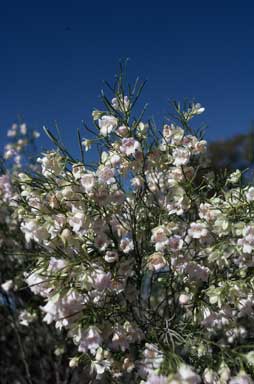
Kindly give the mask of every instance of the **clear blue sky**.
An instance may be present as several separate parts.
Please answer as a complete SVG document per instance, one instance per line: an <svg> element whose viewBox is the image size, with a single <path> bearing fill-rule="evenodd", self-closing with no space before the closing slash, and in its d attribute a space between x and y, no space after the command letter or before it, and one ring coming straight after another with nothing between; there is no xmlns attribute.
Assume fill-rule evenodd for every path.
<svg viewBox="0 0 254 384"><path fill-rule="evenodd" d="M75 152L76 145L76 129L81 126L81 120L88 120L93 107L99 106L99 95L103 79L111 80L115 74L119 58L131 58L129 69L131 77L139 75L148 81L142 101L150 103L149 114L158 118L168 113L168 100L194 97L207 108L202 120L208 124L207 135L208 139L224 138L247 130L251 119L254 119L254 1L176 1L88 1L84 0L62 1L20 1L1 1L0 12L0 128L0 137L2 144L5 131L20 113L28 123L38 129L44 125L52 127L54 119L58 121L65 140Z"/></svg>

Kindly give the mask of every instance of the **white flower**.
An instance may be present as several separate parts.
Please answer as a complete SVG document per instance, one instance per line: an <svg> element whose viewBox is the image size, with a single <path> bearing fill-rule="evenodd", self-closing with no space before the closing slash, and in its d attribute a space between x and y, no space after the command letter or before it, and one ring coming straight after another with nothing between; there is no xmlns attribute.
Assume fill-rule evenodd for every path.
<svg viewBox="0 0 254 384"><path fill-rule="evenodd" d="M121 163L121 158L117 153L111 152L113 153L110 153L105 162L105 165L113 166L114 167Z"/></svg>
<svg viewBox="0 0 254 384"><path fill-rule="evenodd" d="M142 179L139 177L137 176L131 179L131 184L134 190L136 191L142 187L144 183Z"/></svg>
<svg viewBox="0 0 254 384"><path fill-rule="evenodd" d="M181 293L179 297L179 302L181 305L185 305L190 303L190 295L189 295L185 293Z"/></svg>
<svg viewBox="0 0 254 384"><path fill-rule="evenodd" d="M21 223L21 229L23 233L24 231L26 241L29 243L32 239L33 240L39 243L49 238L49 233L45 227L44 227L39 223L35 220L31 219Z"/></svg>
<svg viewBox="0 0 254 384"><path fill-rule="evenodd" d="M168 238L168 231L166 227L162 226L158 226L158 227L152 229L152 235L151 240L156 243L159 242L163 242L167 240Z"/></svg>
<svg viewBox="0 0 254 384"><path fill-rule="evenodd" d="M174 164L177 166L185 165L189 162L190 158L190 152L188 149L184 148L175 148L173 151L172 156L173 154Z"/></svg>
<svg viewBox="0 0 254 384"><path fill-rule="evenodd" d="M24 326L29 326L30 323L37 318L37 317L36 313L32 313L26 310L24 310L20 312L18 319L19 323Z"/></svg>
<svg viewBox="0 0 254 384"><path fill-rule="evenodd" d="M68 326L79 317L79 313L80 313L85 303L85 299L84 295L82 295L74 291L70 290L64 297L59 294L53 295L48 298L48 302L42 308L41 306L42 311L46 313L43 319L48 325L54 321L56 322L55 326L58 328L66 327Z"/></svg>
<svg viewBox="0 0 254 384"><path fill-rule="evenodd" d="M244 372L241 373L237 376L234 377L230 379L229 384L253 384L253 381L249 375L248 375Z"/></svg>
<svg viewBox="0 0 254 384"><path fill-rule="evenodd" d="M86 231L85 224L86 222L84 213L81 211L76 211L70 216L68 220L69 224L72 228L75 233L80 234L84 233Z"/></svg>
<svg viewBox="0 0 254 384"><path fill-rule="evenodd" d="M202 104L198 103L193 103L189 109L188 107L188 112L184 115L190 116L202 114L205 110L205 108L200 105Z"/></svg>
<svg viewBox="0 0 254 384"><path fill-rule="evenodd" d="M172 252L176 252L182 249L184 242L183 244L183 240L179 235L175 235L171 237L170 237L168 241L168 244Z"/></svg>
<svg viewBox="0 0 254 384"><path fill-rule="evenodd" d="M201 381L200 376L193 371L191 367L184 364L183 364L179 367L178 372L178 373L181 379L185 382L189 384L199 384Z"/></svg>
<svg viewBox="0 0 254 384"><path fill-rule="evenodd" d="M90 351L93 354L95 354L97 349L99 348L102 343L102 338L99 329L95 326L91 326L86 330L81 332L79 343L79 347L78 348L79 352L86 352Z"/></svg>
<svg viewBox="0 0 254 384"><path fill-rule="evenodd" d="M67 263L67 261L63 259L58 259L54 257L51 257L49 261L48 267L48 271L52 272L56 272L61 270L62 269L66 267Z"/></svg>
<svg viewBox="0 0 254 384"><path fill-rule="evenodd" d="M85 168L83 164L74 164L72 167L72 173L75 179L76 180L80 179L80 178L84 172Z"/></svg>
<svg viewBox="0 0 254 384"><path fill-rule="evenodd" d="M81 176L80 180L81 184L87 194L91 193L95 185L96 181L96 180L95 176L91 173L88 173Z"/></svg>
<svg viewBox="0 0 254 384"><path fill-rule="evenodd" d="M181 142L184 136L184 131L183 129L179 127L175 127L174 123L170 125L164 125L163 132L163 136L166 141L166 142L170 142L175 145L179 145Z"/></svg>
<svg viewBox="0 0 254 384"><path fill-rule="evenodd" d="M120 248L124 253L128 253L134 249L134 245L132 240L130 238L126 237L124 238L122 238L120 244Z"/></svg>
<svg viewBox="0 0 254 384"><path fill-rule="evenodd" d="M198 114L196 115L202 114L205 110L205 108L201 106L201 104L199 103L195 103L197 104L193 104L192 107L192 114Z"/></svg>
<svg viewBox="0 0 254 384"><path fill-rule="evenodd" d="M49 292L49 288L45 278L34 272L35 273L33 273L29 275L25 274L25 280L27 284L31 290L34 294L40 295L46 298Z"/></svg>
<svg viewBox="0 0 254 384"><path fill-rule="evenodd" d="M76 367L80 364L79 363L80 358L77 356L73 357L69 362L69 367L72 368Z"/></svg>
<svg viewBox="0 0 254 384"><path fill-rule="evenodd" d="M24 123L20 125L20 132L22 135L26 135L27 131L27 127L25 123Z"/></svg>
<svg viewBox="0 0 254 384"><path fill-rule="evenodd" d="M9 137L15 137L17 135L17 131L13 129L9 129L11 130L8 130L7 135Z"/></svg>
<svg viewBox="0 0 254 384"><path fill-rule="evenodd" d="M116 131L116 132L119 136L123 137L127 136L129 132L129 128L127 126L123 125L119 127L118 128Z"/></svg>
<svg viewBox="0 0 254 384"><path fill-rule="evenodd" d="M114 109L119 110L123 112L129 111L128 110L130 105L130 101L128 97L129 96L124 96L123 98L120 94L117 98L113 98L112 101L112 105Z"/></svg>
<svg viewBox="0 0 254 384"><path fill-rule="evenodd" d="M231 173L227 180L228 183L235 184L238 182L241 176L241 171L239 170L234 171L236 172Z"/></svg>
<svg viewBox="0 0 254 384"><path fill-rule="evenodd" d="M7 292L11 290L13 287L13 280L9 280L5 281L5 282L1 284L2 289Z"/></svg>
<svg viewBox="0 0 254 384"><path fill-rule="evenodd" d="M206 203L201 203L199 207L199 217L207 221L211 221L215 220L216 216L221 213L220 212L220 211L210 204Z"/></svg>
<svg viewBox="0 0 254 384"><path fill-rule="evenodd" d="M118 122L117 118L116 118L113 116L104 115L98 120L98 124L100 129L100 134L104 136L106 136L108 135L117 128Z"/></svg>
<svg viewBox="0 0 254 384"><path fill-rule="evenodd" d="M128 156L137 154L135 153L139 151L140 151L141 147L139 142L133 138L131 137L129 138L124 138L122 139L122 143L120 147L120 151L126 155Z"/></svg>
<svg viewBox="0 0 254 384"><path fill-rule="evenodd" d="M197 141L194 146L193 153L198 154L205 153L207 149L207 142L204 140L199 140L201 141Z"/></svg>
<svg viewBox="0 0 254 384"><path fill-rule="evenodd" d="M169 382L168 378L165 376L155 374L151 374L150 376L149 374L148 380L144 383L147 384L168 384Z"/></svg>
<svg viewBox="0 0 254 384"><path fill-rule="evenodd" d="M34 139L36 139L40 137L40 133L37 131L33 130L32 134Z"/></svg>
<svg viewBox="0 0 254 384"><path fill-rule="evenodd" d="M111 184L115 182L114 174L114 170L108 166L104 166L106 167L101 167L97 172L98 180L100 183L107 184Z"/></svg>
<svg viewBox="0 0 254 384"><path fill-rule="evenodd" d="M246 198L248 202L254 201L254 187L251 187L246 191L245 196L246 194Z"/></svg>
<svg viewBox="0 0 254 384"><path fill-rule="evenodd" d="M219 384L219 377L217 373L211 369L207 368L206 368L203 374L203 376L204 384Z"/></svg>
<svg viewBox="0 0 254 384"><path fill-rule="evenodd" d="M109 262L107 263L112 263L116 261L118 261L119 257L118 253L115 251L107 251L104 257L105 261Z"/></svg>
<svg viewBox="0 0 254 384"><path fill-rule="evenodd" d="M123 352L128 348L129 344L126 337L124 330L119 327L119 328L115 330L113 336L112 335L112 340L110 344L110 346L114 351L118 351L119 350Z"/></svg>
<svg viewBox="0 0 254 384"><path fill-rule="evenodd" d="M44 157L36 159L40 164L41 162L42 168L42 174L46 177L51 177L57 175L57 176L62 172L63 168L63 160L59 153L55 152L48 152Z"/></svg>
<svg viewBox="0 0 254 384"><path fill-rule="evenodd" d="M91 148L92 142L91 140L85 139L84 139L81 144L85 147L85 151L87 151Z"/></svg>
<svg viewBox="0 0 254 384"><path fill-rule="evenodd" d="M167 262L162 253L158 252L157 252L149 256L148 263L148 268L151 270L159 271L167 266Z"/></svg>
<svg viewBox="0 0 254 384"><path fill-rule="evenodd" d="M199 239L207 236L208 232L206 225L207 224L205 224L201 222L194 222L190 224L190 227L188 231L189 236L195 239Z"/></svg>
<svg viewBox="0 0 254 384"><path fill-rule="evenodd" d="M91 275L94 286L97 290L101 291L108 288L111 288L111 273L109 272L105 272L101 270L97 270Z"/></svg>
<svg viewBox="0 0 254 384"><path fill-rule="evenodd" d="M254 248L254 226L252 225L247 225L243 230L243 236L245 236L241 239L238 239L238 245L241 245L243 249L243 252L246 253L250 254Z"/></svg>

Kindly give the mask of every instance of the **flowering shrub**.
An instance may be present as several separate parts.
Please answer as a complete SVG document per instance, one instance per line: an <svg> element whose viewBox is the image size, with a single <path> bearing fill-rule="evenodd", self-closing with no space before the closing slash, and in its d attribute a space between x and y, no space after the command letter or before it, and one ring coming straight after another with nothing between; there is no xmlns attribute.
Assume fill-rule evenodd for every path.
<svg viewBox="0 0 254 384"><path fill-rule="evenodd" d="M39 169L32 163L32 151L35 156L35 144L34 139L39 135L24 124L14 124L8 132L9 143L5 147L1 165L0 188L0 312L1 327L0 332L0 360L1 384L17 383L15 384L48 383L52 382L70 384L79 383L83 374L80 369L71 369L68 365L68 354L74 349L70 340L66 341L64 333L60 334L53 326L49 327L43 322L39 307L42 303L41 299L33 295L25 283L22 272L33 265L33 260L36 249L36 244L28 246L21 230L16 210L20 190L18 185L15 186L15 180L21 169L33 172Z"/></svg>
<svg viewBox="0 0 254 384"><path fill-rule="evenodd" d="M58 148L43 154L37 159L41 167L41 172L19 172L17 182L21 190L15 211L28 247L36 247L31 266L25 273L25 279L33 293L42 297L44 301L41 311L47 324L53 323L57 329L67 332L77 348L69 363L71 367L84 366L89 369L87 382L166 384L225 383L251 383L254 376L254 324L253 320L254 274L253 252L254 248L254 187L242 184L241 172L237 171L227 177L213 172L206 154L206 142L199 131L192 130L192 119L205 110L200 104L194 103L182 108L176 102L174 116L159 132L150 121L145 122L143 113L134 118L136 102L143 85L125 88L121 75L115 86L112 102L103 94L105 109L92 112L96 132L89 129L90 137L80 142L82 160L75 160L57 141L51 132L46 131ZM86 161L86 152L95 146L100 150L98 163Z"/></svg>

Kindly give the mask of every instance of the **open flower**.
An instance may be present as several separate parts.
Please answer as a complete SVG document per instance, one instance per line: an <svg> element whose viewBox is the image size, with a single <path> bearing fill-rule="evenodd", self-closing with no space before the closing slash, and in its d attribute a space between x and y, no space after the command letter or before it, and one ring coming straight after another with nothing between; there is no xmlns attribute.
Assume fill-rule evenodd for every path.
<svg viewBox="0 0 254 384"><path fill-rule="evenodd" d="M113 116L104 115L98 120L98 124L100 129L100 133L102 136L106 136L108 135L117 128L118 122L117 118L116 118Z"/></svg>
<svg viewBox="0 0 254 384"><path fill-rule="evenodd" d="M195 239L199 239L208 235L208 231L206 226L207 225L201 222L194 222L190 224L190 227L188 231L189 236Z"/></svg>
<svg viewBox="0 0 254 384"><path fill-rule="evenodd" d="M120 148L120 151L126 155L129 156L133 155L134 156L141 148L140 143L136 140L134 138L130 137L131 138L123 138L122 141Z"/></svg>

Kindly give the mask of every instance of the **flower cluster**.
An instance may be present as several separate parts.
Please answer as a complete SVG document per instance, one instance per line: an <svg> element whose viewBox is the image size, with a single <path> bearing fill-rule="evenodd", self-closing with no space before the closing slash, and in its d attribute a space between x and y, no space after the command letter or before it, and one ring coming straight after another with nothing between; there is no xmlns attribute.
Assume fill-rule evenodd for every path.
<svg viewBox="0 0 254 384"><path fill-rule="evenodd" d="M69 354L74 347L72 343L65 340L64 334L60 334L52 327L47 326L42 320L40 308L42 302L38 296L32 294L24 281L25 277L22 273L33 261L36 250L35 244L28 244L21 229L16 210L20 199L20 187L16 182L17 174L23 169L33 173L36 168L29 157L30 149L34 149L34 139L39 135L24 124L19 125L14 124L7 135L11 142L5 146L5 153L1 156L0 181L0 261L1 265L0 272L0 319L1 323L0 338L1 357L0 361L1 383L49 383L53 377L60 377L64 380L69 380ZM81 377L78 373L78 368L73 368L71 375L73 384L80 382Z"/></svg>
<svg viewBox="0 0 254 384"><path fill-rule="evenodd" d="M176 104L177 119L164 125L161 132L155 130L153 124L142 121L143 114L138 118L132 117L137 96L133 88L126 96L120 80L112 101L103 96L106 110L92 112L97 136L83 140L86 152L96 144L100 151L98 164L73 159L61 146L38 157L41 173L19 173L18 182L21 190L16 211L28 246L35 245L37 250L32 269L26 271L25 278L32 291L43 298L44 304L41 308L45 322L66 330L76 346L76 353L70 361L70 366L84 365L89 367L92 382L107 380L117 383L129 382L150 384L251 383L254 371L253 345L254 333L253 316L254 294L254 187L242 185L241 173L237 172L225 178L213 172L206 154L206 141L198 133L194 134L190 125L191 119L205 110L200 104L193 103L183 110ZM3 194L8 194L8 188L3 186Z"/></svg>

